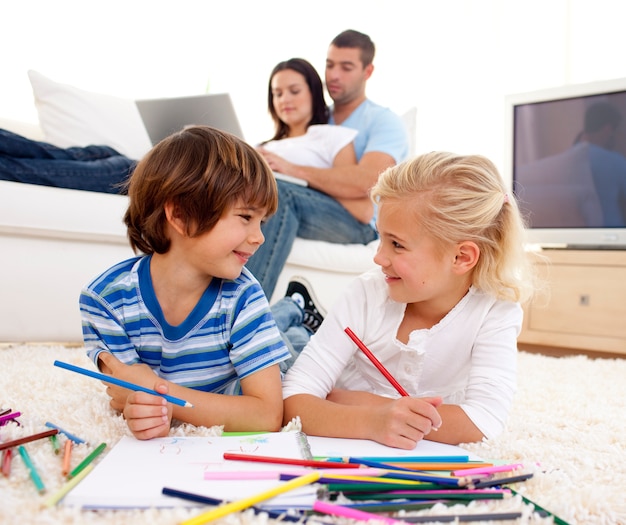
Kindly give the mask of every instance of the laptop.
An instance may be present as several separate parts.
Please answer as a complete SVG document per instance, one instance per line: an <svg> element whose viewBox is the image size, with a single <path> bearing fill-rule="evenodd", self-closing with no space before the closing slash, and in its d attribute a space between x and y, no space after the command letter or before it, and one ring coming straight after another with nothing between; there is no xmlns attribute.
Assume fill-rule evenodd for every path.
<svg viewBox="0 0 626 525"><path fill-rule="evenodd" d="M221 93L192 96L136 100L136 104L151 142L155 145L164 138L188 125L207 125L230 133L242 139L243 133L229 93Z"/></svg>

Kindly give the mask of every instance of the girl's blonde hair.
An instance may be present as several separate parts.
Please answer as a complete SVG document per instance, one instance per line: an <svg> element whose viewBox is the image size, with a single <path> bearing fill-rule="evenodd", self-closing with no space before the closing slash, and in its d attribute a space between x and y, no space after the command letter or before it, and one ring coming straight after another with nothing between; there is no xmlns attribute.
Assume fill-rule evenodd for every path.
<svg viewBox="0 0 626 525"><path fill-rule="evenodd" d="M532 266L524 248L525 234L525 225L514 196L508 193L505 185L494 164L487 158L477 155L464 156L446 152L431 152L406 161L383 172L371 192L374 203L390 199L408 201L417 201L417 206L406 207L414 214L416 224L444 246L465 241L473 241L480 248L480 256L473 271L472 280L475 287L500 299L524 302L531 297L533 289Z"/></svg>
<svg viewBox="0 0 626 525"><path fill-rule="evenodd" d="M172 203L185 223L188 236L194 237L211 230L227 210L241 200L246 205L266 208L268 217L276 212L278 201L277 186L271 169L262 157L253 147L231 134L206 126L190 126L160 141L138 164L127 184L129 205L124 217L129 240L133 250L147 254L168 252L170 244L166 226L165 204Z"/></svg>

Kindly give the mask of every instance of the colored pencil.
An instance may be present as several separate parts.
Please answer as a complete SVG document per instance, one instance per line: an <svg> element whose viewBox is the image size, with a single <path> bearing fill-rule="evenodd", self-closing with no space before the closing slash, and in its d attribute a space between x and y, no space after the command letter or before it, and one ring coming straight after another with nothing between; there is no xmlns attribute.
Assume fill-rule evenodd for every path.
<svg viewBox="0 0 626 525"><path fill-rule="evenodd" d="M13 452L13 449L10 448L3 451L2 462L2 468L1 466L2 473L5 477L9 477L11 469L11 464Z"/></svg>
<svg viewBox="0 0 626 525"><path fill-rule="evenodd" d="M46 421L45 426L50 428L57 429L59 433L61 433L74 442L74 443L79 444L86 443L86 441L72 434L58 426L52 423Z"/></svg>
<svg viewBox="0 0 626 525"><path fill-rule="evenodd" d="M368 358L398 392L403 396L409 396L409 395L390 373L359 338L354 333L348 326L344 330L350 338L354 341L357 346Z"/></svg>
<svg viewBox="0 0 626 525"><path fill-rule="evenodd" d="M477 489L480 488L484 488L525 481L533 477L533 473L528 473L504 478L497 478L480 481L473 482L472 486Z"/></svg>
<svg viewBox="0 0 626 525"><path fill-rule="evenodd" d="M514 495L519 495L525 503L531 505L539 512L553 518L554 524L559 525L569 525L567 522L539 505L533 501L527 498L515 490L511 489L511 493Z"/></svg>
<svg viewBox="0 0 626 525"><path fill-rule="evenodd" d="M0 443L0 450L10 448L24 444L33 441L45 438L58 433L58 429L52 429L47 431L46 431L5 442Z"/></svg>
<svg viewBox="0 0 626 525"><path fill-rule="evenodd" d="M162 488L162 494L167 496L176 497L185 500L200 503L204 505L211 505L216 506L224 504L224 500L209 497L197 494L166 487ZM252 509L255 514L266 513L269 517L280 521L297 522L303 522L303 518L299 516L290 515L283 512L251 506L250 509Z"/></svg>
<svg viewBox="0 0 626 525"><path fill-rule="evenodd" d="M469 456L465 455L456 455L452 456L360 456L362 459L371 461L387 463L427 463L431 462L440 463L467 463L470 465L473 463L478 463L482 464L484 462L474 462L469 460ZM325 457L326 461L348 462L348 457Z"/></svg>
<svg viewBox="0 0 626 525"><path fill-rule="evenodd" d="M64 477L67 476L70 470L71 459L71 455L73 443L72 439L67 439L64 446L64 453L62 465L62 474Z"/></svg>
<svg viewBox="0 0 626 525"><path fill-rule="evenodd" d="M518 469L523 468L523 464L507 464L509 465L484 466L480 466L467 468L463 468L453 471L453 475L469 476L477 474L492 474L502 472L509 472Z"/></svg>
<svg viewBox="0 0 626 525"><path fill-rule="evenodd" d="M471 463L457 463L435 462L422 462L418 463L406 462L398 462L393 461L385 463L392 468L402 467L414 470L423 471L453 471L454 475L459 476L465 476L465 469L473 470ZM493 464L488 462L484 462L482 463L475 463L477 469L487 469L493 466Z"/></svg>
<svg viewBox="0 0 626 525"><path fill-rule="evenodd" d="M449 522L453 522L457 521L462 522L485 521L498 521L515 520L522 517L522 512L494 512L492 513L460 514L439 515L419 516L405 516L403 515L401 519L406 522L413 523Z"/></svg>
<svg viewBox="0 0 626 525"><path fill-rule="evenodd" d="M324 484L333 483L355 483L362 486L371 484L375 484L383 486L399 486L405 488L412 488L423 483L419 480L386 479L379 475L375 477L371 476L348 475L344 475L343 471L335 471L335 473L324 473L318 470L321 476L319 482ZM279 474L279 479L283 481L291 480L298 476L289 472L284 472ZM341 472L342 474L337 474L337 472Z"/></svg>
<svg viewBox="0 0 626 525"><path fill-rule="evenodd" d="M58 455L60 452L60 446L57 437L56 433L55 435L50 436L50 439L53 447L54 453Z"/></svg>
<svg viewBox="0 0 626 525"><path fill-rule="evenodd" d="M18 411L16 412L4 414L0 416L0 425L2 425L9 421L13 420L20 416L21 412Z"/></svg>
<svg viewBox="0 0 626 525"><path fill-rule="evenodd" d="M69 480L77 475L86 467L101 453L102 453L106 446L106 443L102 443L95 449L80 463L66 476Z"/></svg>
<svg viewBox="0 0 626 525"><path fill-rule="evenodd" d="M407 491L406 487L395 490L376 492L354 492L342 491L345 497L351 500L369 500L386 501L402 499L426 501L424 500L449 500L462 501L487 500L498 500L508 498L511 492L503 491L497 492L492 490L480 491L476 491L472 490L464 492L457 490L445 491L412 489Z"/></svg>
<svg viewBox="0 0 626 525"><path fill-rule="evenodd" d="M222 457L226 460L232 460L258 462L309 467L335 469L348 469L359 468L358 464L332 462L326 461L277 457L224 452Z"/></svg>
<svg viewBox="0 0 626 525"><path fill-rule="evenodd" d="M320 475L317 471L312 473L302 476L255 495L236 501L224 504L197 516L181 523L181 525L201 525L213 520L220 518L231 513L243 510L265 500L270 499L278 495L303 486L314 483L319 479Z"/></svg>
<svg viewBox="0 0 626 525"><path fill-rule="evenodd" d="M94 378L98 379L106 383L115 384L115 385L135 391L140 391L165 398L169 402L184 407L194 407L191 403L176 397L166 394L162 394L154 390L132 383L118 379L114 377L89 370L56 360L55 360L53 365Z"/></svg>
<svg viewBox="0 0 626 525"><path fill-rule="evenodd" d="M217 471L204 471L204 480L252 480L271 479L285 481L311 472L310 468L303 468L301 469L291 469L283 471L277 469L271 470L233 471L215 470ZM358 467L353 469L343 469L339 471L343 474L358 476L376 476L382 473L381 469L363 468ZM317 471L323 476L327 474L336 473L338 469L321 469Z"/></svg>
<svg viewBox="0 0 626 525"><path fill-rule="evenodd" d="M39 493L45 493L45 487L25 447L19 444L18 450L27 468L28 468L31 479L35 485Z"/></svg>
<svg viewBox="0 0 626 525"><path fill-rule="evenodd" d="M334 504L319 500L316 500L313 505L313 510L320 513L325 514L348 518L358 521L378 521L390 525L403 525L404 522L400 520L352 508Z"/></svg>
<svg viewBox="0 0 626 525"><path fill-rule="evenodd" d="M388 472L382 475L382 477L392 477L396 479L401 479L419 481L432 482L445 485L458 486L463 486L467 484L468 480L461 478L457 478L421 472L411 469L394 466L384 463L370 461L360 458L348 457L349 464L361 464L370 467L384 469L393 472Z"/></svg>
<svg viewBox="0 0 626 525"><path fill-rule="evenodd" d="M329 493L337 493L341 492L347 494L368 494L387 493L400 490L406 490L406 485L402 484L386 483L350 482L336 482L334 483L325 483L326 489ZM437 490L446 486L433 483L419 483L411 488L416 492L426 490Z"/></svg>
<svg viewBox="0 0 626 525"><path fill-rule="evenodd" d="M57 503L63 498L83 479L93 470L94 466L93 464L89 464L79 473L74 477L68 481L54 494L45 500L44 505L48 507L54 506Z"/></svg>

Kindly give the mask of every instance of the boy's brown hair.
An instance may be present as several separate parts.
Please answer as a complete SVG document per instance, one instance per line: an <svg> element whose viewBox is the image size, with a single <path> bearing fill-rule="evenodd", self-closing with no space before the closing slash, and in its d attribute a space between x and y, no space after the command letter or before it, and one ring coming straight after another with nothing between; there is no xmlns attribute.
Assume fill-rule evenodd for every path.
<svg viewBox="0 0 626 525"><path fill-rule="evenodd" d="M272 215L277 210L278 197L275 179L270 168L262 157L254 148L231 134L206 126L190 126L160 141L138 164L128 182L127 186L129 205L124 217L128 237L133 251L147 254L168 252L171 242L166 233L165 204L171 203L185 223L190 236L198 236L212 229L225 212L240 200L246 205L267 209L267 216Z"/></svg>

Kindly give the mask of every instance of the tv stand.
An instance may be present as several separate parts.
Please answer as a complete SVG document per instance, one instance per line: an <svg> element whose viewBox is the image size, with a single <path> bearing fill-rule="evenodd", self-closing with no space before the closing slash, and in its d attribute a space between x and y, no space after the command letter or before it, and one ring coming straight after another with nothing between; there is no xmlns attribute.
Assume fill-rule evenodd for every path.
<svg viewBox="0 0 626 525"><path fill-rule="evenodd" d="M575 351L620 354L626 358L626 250L601 250L545 249L539 251L535 263L546 288L541 289L529 304L524 307L525 312L523 328L518 339L519 343Z"/></svg>

